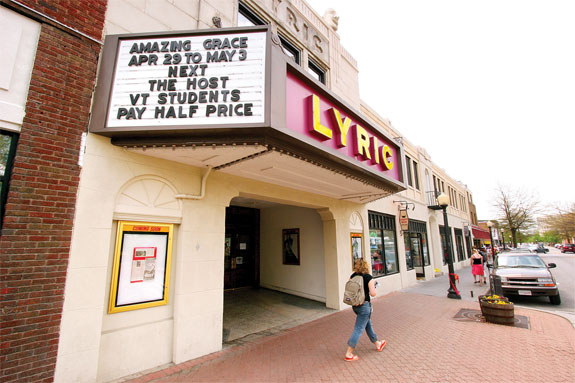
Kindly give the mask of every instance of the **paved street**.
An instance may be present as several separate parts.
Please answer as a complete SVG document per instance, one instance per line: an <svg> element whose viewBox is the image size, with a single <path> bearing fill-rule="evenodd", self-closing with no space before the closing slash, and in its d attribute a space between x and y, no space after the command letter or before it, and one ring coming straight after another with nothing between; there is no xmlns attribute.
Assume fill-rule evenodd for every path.
<svg viewBox="0 0 575 383"><path fill-rule="evenodd" d="M389 343L382 353L377 353L364 334L356 350L360 360L346 363L343 359L347 340L352 330L355 316L351 310L344 310L296 327L178 365L172 366L135 378L134 382L375 382L575 382L575 330L569 321L559 316L536 310L516 308L515 315L528 318L528 328L512 327L482 322L477 316L469 315L454 319L462 311L472 313L479 309L476 297L482 289L467 284L466 268L458 271L460 278L459 287L463 300L446 299L447 276L375 299L373 319L375 331ZM475 298L470 297L473 289Z"/></svg>
<svg viewBox="0 0 575 383"><path fill-rule="evenodd" d="M550 304L548 297L514 297L513 301L516 307L540 310L562 316L570 321L575 328L575 277L575 255L571 254L561 254L559 250L550 247L550 252L544 255L539 254L545 263L556 263L557 267L551 270L558 284L562 298L562 304L557 306ZM470 266L455 271L459 278L458 289L463 300L476 301L478 296L489 291L487 286L481 286L473 284L473 279ZM414 286L401 291L408 292L443 297L447 296L447 290L449 286L447 274L429 281L423 282L419 282Z"/></svg>

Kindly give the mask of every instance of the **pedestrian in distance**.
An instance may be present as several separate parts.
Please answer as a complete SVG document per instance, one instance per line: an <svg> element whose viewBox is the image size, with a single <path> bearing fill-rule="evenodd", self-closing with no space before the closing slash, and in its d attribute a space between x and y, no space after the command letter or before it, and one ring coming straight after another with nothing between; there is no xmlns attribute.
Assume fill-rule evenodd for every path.
<svg viewBox="0 0 575 383"><path fill-rule="evenodd" d="M354 329L348 341L347 351L345 355L345 361L355 361L360 358L353 353L357 345L360 337L364 330L365 330L370 340L375 346L377 351L381 352L386 345L386 340L379 340L373 328L371 318L372 311L371 298L376 296L376 282L369 273L369 264L365 259L361 258L356 260L354 267L354 272L350 277L350 279L360 274L363 278L363 284L365 297L365 301L361 305L351 307L356 315L356 319Z"/></svg>
<svg viewBox="0 0 575 383"><path fill-rule="evenodd" d="M484 274L483 283L486 284L486 276L489 275L490 271L490 265L488 262L488 256L486 252L484 251L478 250L481 255L483 258ZM485 271L485 267L487 267L487 274Z"/></svg>
<svg viewBox="0 0 575 383"><path fill-rule="evenodd" d="M474 283L479 283L480 284L483 282L485 285L484 274L484 257L478 252L477 248L473 247L472 256L471 254L470 261L472 269L472 274L474 278Z"/></svg>

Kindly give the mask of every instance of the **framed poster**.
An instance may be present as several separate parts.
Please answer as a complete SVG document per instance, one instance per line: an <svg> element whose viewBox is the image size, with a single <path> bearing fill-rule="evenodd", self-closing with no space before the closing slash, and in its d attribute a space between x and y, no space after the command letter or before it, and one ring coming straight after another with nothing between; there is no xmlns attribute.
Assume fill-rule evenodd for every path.
<svg viewBox="0 0 575 383"><path fill-rule="evenodd" d="M299 228L295 228L293 229L283 229L282 232L283 244L282 248L283 258L283 265L300 265L300 249L299 232Z"/></svg>
<svg viewBox="0 0 575 383"><path fill-rule="evenodd" d="M355 262L358 258L359 259L363 258L363 243L362 234L360 233L352 233L350 234L351 240L351 245L352 265L352 269L354 268Z"/></svg>
<svg viewBox="0 0 575 383"><path fill-rule="evenodd" d="M173 231L173 225L160 223L119 221L118 225L112 275L108 314L168 304Z"/></svg>

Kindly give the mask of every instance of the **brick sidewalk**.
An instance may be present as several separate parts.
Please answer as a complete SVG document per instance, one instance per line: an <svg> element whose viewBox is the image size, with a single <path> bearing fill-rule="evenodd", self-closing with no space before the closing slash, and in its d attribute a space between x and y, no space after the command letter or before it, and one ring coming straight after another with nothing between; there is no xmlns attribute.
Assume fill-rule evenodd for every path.
<svg viewBox="0 0 575 383"><path fill-rule="evenodd" d="M516 309L516 314L529 317L530 329L469 321L458 321L453 319L460 309L479 309L478 303L416 294L396 292L374 300L373 322L377 334L389 342L383 353L377 353L365 334L361 338L356 351L361 360L350 362L343 361L347 341L356 318L351 310L346 310L253 342L219 352L140 377L130 382L462 382L575 382L575 331L567 320L555 315L532 310Z"/></svg>

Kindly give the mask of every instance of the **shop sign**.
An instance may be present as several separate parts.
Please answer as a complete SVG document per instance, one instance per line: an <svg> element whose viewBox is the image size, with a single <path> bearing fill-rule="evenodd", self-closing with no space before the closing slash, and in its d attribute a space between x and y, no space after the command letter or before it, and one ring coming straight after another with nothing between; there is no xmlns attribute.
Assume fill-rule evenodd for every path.
<svg viewBox="0 0 575 383"><path fill-rule="evenodd" d="M401 231L409 231L409 219L408 215L407 210L400 210L399 220L401 229Z"/></svg>
<svg viewBox="0 0 575 383"><path fill-rule="evenodd" d="M331 150L366 166L372 170L403 183L401 173L401 147L397 144L384 133L352 111L339 101L324 94L288 71L286 82L286 102L287 106L286 115L287 127L310 138L316 142L320 142L325 150Z"/></svg>
<svg viewBox="0 0 575 383"><path fill-rule="evenodd" d="M112 37L110 44L115 44L116 53L105 120L106 128L138 128L176 126L189 128L195 126L263 123L265 119L267 29L240 31L236 28L226 33L221 31L211 34L202 33L149 35L142 37L131 35Z"/></svg>

